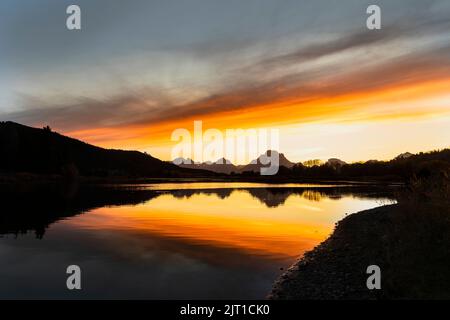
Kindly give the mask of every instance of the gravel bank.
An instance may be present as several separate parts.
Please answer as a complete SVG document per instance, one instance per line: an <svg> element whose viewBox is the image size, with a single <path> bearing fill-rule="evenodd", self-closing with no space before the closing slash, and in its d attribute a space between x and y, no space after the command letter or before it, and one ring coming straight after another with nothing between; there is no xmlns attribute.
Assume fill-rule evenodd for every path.
<svg viewBox="0 0 450 320"><path fill-rule="evenodd" d="M404 209L396 205L388 205L353 214L345 218L338 223L333 234L324 242L306 254L275 282L272 292L268 295L268 299L353 299L450 298L450 238L450 215L445 213L441 215L420 214L404 215ZM377 264L382 270L382 290L368 290L366 284L368 276L366 272L367 266ZM442 212L442 210L426 208L430 212ZM414 213L421 211L413 209Z"/></svg>

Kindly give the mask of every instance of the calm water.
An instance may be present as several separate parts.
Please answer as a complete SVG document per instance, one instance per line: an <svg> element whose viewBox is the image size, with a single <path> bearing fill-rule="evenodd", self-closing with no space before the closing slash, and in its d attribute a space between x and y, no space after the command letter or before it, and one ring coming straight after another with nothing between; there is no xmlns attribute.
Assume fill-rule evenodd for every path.
<svg viewBox="0 0 450 320"><path fill-rule="evenodd" d="M253 184L194 183L181 184L142 185L136 190L93 191L67 191L73 197L62 201L27 197L19 209L8 208L0 221L0 298L114 298L177 299L264 298L270 290L274 280L304 252L311 249L329 236L336 222L347 214L389 203L389 195L369 188L303 185L275 185ZM66 289L66 267L74 263L82 268L82 291L70 291Z"/></svg>

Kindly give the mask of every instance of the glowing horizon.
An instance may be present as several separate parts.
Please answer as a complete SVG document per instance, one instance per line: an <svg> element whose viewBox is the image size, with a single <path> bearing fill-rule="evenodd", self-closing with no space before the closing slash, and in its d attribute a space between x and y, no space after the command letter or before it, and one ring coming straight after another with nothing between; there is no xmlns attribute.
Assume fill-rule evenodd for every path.
<svg viewBox="0 0 450 320"><path fill-rule="evenodd" d="M450 127L450 108L447 104L450 98L446 90L450 85L450 80L432 83L416 84L396 89L390 89L363 95L337 97L326 101L305 102L298 105L289 101L271 106L256 106L234 112L222 112L206 116L203 121L206 126L224 131L228 129L269 128L276 128L280 130L281 146L279 152L284 153L290 161L299 162L311 159L326 159L336 157L348 162L366 161L371 159L382 160L389 160L404 152L425 152L449 147L450 135L446 127ZM69 135L100 146L110 148L145 151L162 160L171 161L170 150L177 143L170 140L171 132L177 128L185 128L192 131L194 122L198 117L192 117L187 119L162 122L149 125L142 124L129 127L116 127L66 132ZM375 153L368 150L359 150L353 154L345 150L345 146L339 143L355 145L365 136L367 143L377 137L375 125L380 128L379 136L385 136L390 132L395 140L381 140L379 145L371 145L372 149L379 149ZM345 141L332 141L333 148L325 148L327 137L344 135ZM310 143L293 151L293 146L302 145L302 137ZM265 117L254 117L262 108L265 110ZM306 111L295 111L296 107L305 107ZM364 134L356 137L350 137L358 132ZM233 127L233 123L240 123L239 127ZM314 140L322 142L314 145ZM218 159L205 159L212 162ZM394 101L402 98L400 102Z"/></svg>

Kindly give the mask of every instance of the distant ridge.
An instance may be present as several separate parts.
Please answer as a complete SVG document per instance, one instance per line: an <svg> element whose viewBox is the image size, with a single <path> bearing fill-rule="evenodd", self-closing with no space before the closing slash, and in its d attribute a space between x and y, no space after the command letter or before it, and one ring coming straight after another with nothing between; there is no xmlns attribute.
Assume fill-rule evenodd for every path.
<svg viewBox="0 0 450 320"><path fill-rule="evenodd" d="M244 166L236 166L224 158L212 163L196 163L176 165L171 162L160 160L142 152L100 148L54 132L48 127L41 129L34 128L11 122L0 122L0 174L8 174L27 173L47 175L61 175L67 178L80 176L95 177L158 178L214 178L232 174L226 179L273 179L291 181L319 180L370 181L388 181L403 182L409 179L439 173L450 176L450 149L445 149L414 154L404 153L392 160L386 161L369 160L369 161L348 164L336 158L331 158L325 164L315 160L309 165L291 162L281 153L271 150L267 151L265 155L278 155L280 166L276 176L261 176L260 169L265 166L261 156Z"/></svg>
<svg viewBox="0 0 450 320"><path fill-rule="evenodd" d="M276 175L285 179L300 180L308 179L323 180L344 180L387 181L404 182L412 177L426 175L432 172L444 172L448 169L450 175L450 149L443 149L429 152L421 152L417 154L403 153L391 160L386 161L380 160L369 160L365 162L347 163L337 158L331 158L324 162L317 160L311 160L294 164L287 159L282 153L279 153L279 169ZM245 166L235 166L228 161L224 164L199 163L183 164L182 165L190 168L214 170L216 172L222 172L227 173L231 171L238 175L245 177L253 177L260 176L260 168L267 166L261 163L262 155ZM269 155L278 151L269 150L264 154ZM226 170L218 171L222 168L227 168Z"/></svg>
<svg viewBox="0 0 450 320"><path fill-rule="evenodd" d="M270 165L264 164L266 162L262 161L263 157L276 157L278 156L279 165L280 167L284 167L290 169L296 164L291 162L284 156L284 154L277 151L272 150L268 150L263 154L261 155L256 159L252 161L247 165L241 168L241 172L260 172L260 169L264 167L268 167Z"/></svg>
<svg viewBox="0 0 450 320"><path fill-rule="evenodd" d="M210 176L211 172L186 169L153 157L143 152L107 149L91 145L75 139L54 132L48 127L41 129L34 128L8 121L9 122L0 122L0 172L24 172L40 174L61 174L69 176L75 176L79 175L104 177L117 176L144 177L180 177L205 175Z"/></svg>
<svg viewBox="0 0 450 320"><path fill-rule="evenodd" d="M262 167L266 167L269 165L261 163L264 163L260 160L265 156L274 156L278 155L279 163L279 167L292 168L295 164L291 162L281 153L271 150L267 150L264 154L259 156L257 159L253 160L247 165L234 165L231 161L224 158L221 158L214 162L210 162L196 163L191 159L187 158L178 158L174 159L173 163L179 166L184 168L199 169L209 170L218 173L223 173L228 174L235 173L252 172L259 173Z"/></svg>
<svg viewBox="0 0 450 320"><path fill-rule="evenodd" d="M239 172L239 166L234 165L228 160L224 158L218 159L217 161L213 162L196 163L188 158L186 159L182 158L178 158L173 161L173 163L179 166L184 168L197 169L208 170L213 172L226 174L237 173Z"/></svg>

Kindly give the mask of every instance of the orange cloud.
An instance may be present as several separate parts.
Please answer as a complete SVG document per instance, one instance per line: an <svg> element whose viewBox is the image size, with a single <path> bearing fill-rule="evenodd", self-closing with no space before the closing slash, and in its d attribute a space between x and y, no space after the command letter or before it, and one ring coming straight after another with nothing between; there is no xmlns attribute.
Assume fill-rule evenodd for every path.
<svg viewBox="0 0 450 320"><path fill-rule="evenodd" d="M446 97L450 84L450 79L437 80L393 85L377 89L307 100L303 98L289 97L272 103L252 104L241 106L240 110L222 111L201 116L187 116L182 119L166 120L159 123L139 124L124 126L73 131L68 134L101 146L112 148L135 149L145 150L176 144L170 141L172 131L178 128L192 129L194 120L203 120L204 129L213 128L224 130L228 128L277 127L297 123L304 123L320 121L335 122L350 122L396 120L427 117L450 113L450 104L446 109L439 105L430 104L429 101L441 96Z"/></svg>

